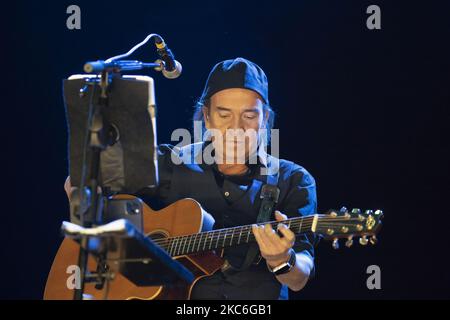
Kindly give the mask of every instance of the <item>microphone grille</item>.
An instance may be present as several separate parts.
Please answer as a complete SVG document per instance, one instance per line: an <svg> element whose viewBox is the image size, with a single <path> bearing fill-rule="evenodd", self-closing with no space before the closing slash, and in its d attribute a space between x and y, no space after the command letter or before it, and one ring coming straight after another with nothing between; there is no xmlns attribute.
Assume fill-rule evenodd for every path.
<svg viewBox="0 0 450 320"><path fill-rule="evenodd" d="M176 59L175 62L175 66L174 70L170 71L168 71L165 69L162 70L163 76L169 79L173 79L178 78L181 74L182 70L182 66Z"/></svg>

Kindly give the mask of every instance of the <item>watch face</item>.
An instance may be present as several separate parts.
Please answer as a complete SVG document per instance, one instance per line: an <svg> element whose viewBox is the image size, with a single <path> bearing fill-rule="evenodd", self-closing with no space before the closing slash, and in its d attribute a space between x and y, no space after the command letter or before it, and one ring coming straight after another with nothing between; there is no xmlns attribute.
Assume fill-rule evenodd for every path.
<svg viewBox="0 0 450 320"><path fill-rule="evenodd" d="M291 269L291 265L288 263L286 263L283 267L275 272L276 275L278 275L286 273Z"/></svg>
<svg viewBox="0 0 450 320"><path fill-rule="evenodd" d="M285 265L278 270L273 273L276 275L280 275L286 273L290 271L293 265L295 265L296 261L296 257L295 252L292 252L289 261L285 263Z"/></svg>

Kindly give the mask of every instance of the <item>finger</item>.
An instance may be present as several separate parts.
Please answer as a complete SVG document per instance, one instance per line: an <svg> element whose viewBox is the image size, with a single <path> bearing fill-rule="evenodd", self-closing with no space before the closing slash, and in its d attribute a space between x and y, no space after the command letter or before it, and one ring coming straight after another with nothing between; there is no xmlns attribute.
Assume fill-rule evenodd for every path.
<svg viewBox="0 0 450 320"><path fill-rule="evenodd" d="M276 222L277 221L281 221L286 220L288 219L286 215L282 214L280 211L276 210L275 213Z"/></svg>
<svg viewBox="0 0 450 320"><path fill-rule="evenodd" d="M272 248L278 251L279 250L284 250L284 247L282 243L280 238L273 229L270 224L266 224L264 228L264 233L267 239L270 243Z"/></svg>
<svg viewBox="0 0 450 320"><path fill-rule="evenodd" d="M266 246L263 240L262 240L260 227L256 225L253 225L252 228L253 233L260 249L261 251L265 251L266 250Z"/></svg>
<svg viewBox="0 0 450 320"><path fill-rule="evenodd" d="M265 230L266 230L267 227L265 226L260 226L259 228L259 232L260 238L263 244L264 250L264 252L266 255L271 253L272 250L273 252L273 246L274 246L271 240L267 235Z"/></svg>
<svg viewBox="0 0 450 320"><path fill-rule="evenodd" d="M278 226L278 230L283 236L281 239L281 240L285 245L289 247L289 248L293 246L295 242L295 234L285 225L280 223Z"/></svg>

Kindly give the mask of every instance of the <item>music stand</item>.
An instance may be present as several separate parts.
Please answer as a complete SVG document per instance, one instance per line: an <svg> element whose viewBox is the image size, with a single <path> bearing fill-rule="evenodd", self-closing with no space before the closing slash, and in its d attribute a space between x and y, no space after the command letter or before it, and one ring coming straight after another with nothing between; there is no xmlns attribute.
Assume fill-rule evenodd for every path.
<svg viewBox="0 0 450 320"><path fill-rule="evenodd" d="M99 76L87 75L74 75L63 81L64 97L69 134L69 162L71 182L74 187L71 197L71 222L80 225L80 230L104 224L104 207L108 207L107 203L108 195L116 193L135 193L145 188L155 188L158 183L156 136L156 109L153 79L145 76L123 76L112 70L103 70ZM120 259L132 255L133 259L152 258L156 263L157 269L151 264L152 268L119 263L119 271L137 283L144 283L134 272L144 274L168 269L168 277L158 274L158 280L169 282L177 277L190 278L183 266L172 259L148 239L129 221L125 230L132 230L131 234L126 233L126 240L121 241L110 238L106 241L100 241L102 259L111 255L110 250L117 253ZM87 262L93 240L82 232L79 235L80 244L79 263L82 287L75 290L74 299L82 300L87 273ZM147 283L155 282L156 278L147 274Z"/></svg>
<svg viewBox="0 0 450 320"><path fill-rule="evenodd" d="M181 280L191 283L194 279L193 274L185 267L180 263L175 260L153 241L147 237L126 219L119 219L104 225L92 228L84 228L69 222L64 222L62 226L62 230L66 236L75 240L81 245L81 237L89 237L88 245L84 249L97 258L102 259L108 263L109 270L113 272L119 272L137 286L154 286L169 285L177 282Z"/></svg>
<svg viewBox="0 0 450 320"><path fill-rule="evenodd" d="M102 154L99 182L102 186L115 192L128 193L135 193L144 188L152 188L157 186L158 182L156 143L156 107L153 77L124 75L111 77L107 95L107 107L103 108L102 114L113 132L114 136ZM94 75L73 75L63 81L64 98L69 137L69 162L71 181L72 186L76 187L80 186L84 147L87 130L89 103L97 103L101 94L98 83L97 89L93 90L92 83L98 78ZM90 160L90 149L85 156ZM89 166L86 175L90 175ZM106 169L103 164L109 165Z"/></svg>

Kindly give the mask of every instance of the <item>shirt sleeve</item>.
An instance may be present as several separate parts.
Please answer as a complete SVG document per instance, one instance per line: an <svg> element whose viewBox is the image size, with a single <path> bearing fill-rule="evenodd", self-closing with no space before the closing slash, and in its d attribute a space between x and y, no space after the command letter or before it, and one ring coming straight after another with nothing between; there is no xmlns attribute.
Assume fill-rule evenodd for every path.
<svg viewBox="0 0 450 320"><path fill-rule="evenodd" d="M286 196L279 210L290 218L301 216L311 215L317 213L317 206L316 185L313 176L305 169L299 165L293 164L294 167L290 176L289 182L290 186ZM297 254L301 252L309 255L314 260L315 248L320 238L312 233L296 236L296 241L293 248ZM314 268L312 273L314 273Z"/></svg>

